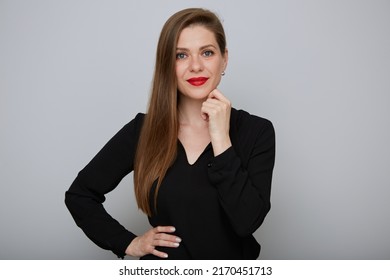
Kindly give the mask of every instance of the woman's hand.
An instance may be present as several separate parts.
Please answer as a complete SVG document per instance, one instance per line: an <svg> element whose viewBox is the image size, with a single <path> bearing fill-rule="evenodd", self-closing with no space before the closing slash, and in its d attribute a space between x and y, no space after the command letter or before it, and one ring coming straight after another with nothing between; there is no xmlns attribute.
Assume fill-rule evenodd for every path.
<svg viewBox="0 0 390 280"><path fill-rule="evenodd" d="M136 237L129 245L126 250L126 254L132 256L137 257L141 257L148 254L152 254L158 257L162 258L166 258L169 256L165 253L157 250L154 248L158 246L165 247L178 247L181 241L180 237L170 234L175 231L175 228L170 226L159 226L149 230L141 236Z"/></svg>
<svg viewBox="0 0 390 280"><path fill-rule="evenodd" d="M203 119L209 122L209 131L214 153L214 157L222 153L226 150L232 145L230 139L229 133L230 123L231 103L218 89L214 89L209 95L206 101L202 105L201 112Z"/></svg>

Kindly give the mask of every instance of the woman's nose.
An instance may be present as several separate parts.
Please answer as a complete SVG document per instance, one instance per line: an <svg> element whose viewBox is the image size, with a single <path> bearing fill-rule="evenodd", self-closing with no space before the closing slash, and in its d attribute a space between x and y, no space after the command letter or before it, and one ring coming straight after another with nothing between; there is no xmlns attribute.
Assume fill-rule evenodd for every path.
<svg viewBox="0 0 390 280"><path fill-rule="evenodd" d="M190 70L193 72L198 72L203 70L203 66L202 62L200 58L196 56L194 56L191 58L190 65Z"/></svg>

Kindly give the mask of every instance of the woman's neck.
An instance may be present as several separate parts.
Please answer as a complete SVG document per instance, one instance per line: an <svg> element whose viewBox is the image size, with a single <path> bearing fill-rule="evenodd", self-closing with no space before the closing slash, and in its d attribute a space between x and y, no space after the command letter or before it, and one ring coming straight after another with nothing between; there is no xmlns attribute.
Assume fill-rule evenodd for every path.
<svg viewBox="0 0 390 280"><path fill-rule="evenodd" d="M179 121L180 125L187 125L202 126L207 125L201 114L201 108L204 101L205 100L195 100L184 96L180 96L179 100L178 109L178 113Z"/></svg>

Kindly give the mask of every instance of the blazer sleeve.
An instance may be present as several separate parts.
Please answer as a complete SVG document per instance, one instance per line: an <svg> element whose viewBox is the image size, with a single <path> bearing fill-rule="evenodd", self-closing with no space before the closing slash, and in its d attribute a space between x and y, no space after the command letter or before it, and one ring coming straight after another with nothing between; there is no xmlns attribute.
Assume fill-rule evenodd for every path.
<svg viewBox="0 0 390 280"><path fill-rule="evenodd" d="M253 234L259 227L270 209L270 199L272 175L275 158L275 134L273 126L271 122L262 118L259 125L253 126L250 133L253 144L245 143L239 143L231 147L223 153L214 158L210 164L208 171L210 180L217 189L220 201L223 208L229 219L237 235L244 237ZM248 156L237 153L236 146L238 151L243 149L247 152Z"/></svg>
<svg viewBox="0 0 390 280"><path fill-rule="evenodd" d="M105 194L113 190L120 182L123 178L133 170L133 163L141 125L143 114L138 114L132 121L127 124L115 135L107 143L89 163L81 170L65 195L65 203L76 223L93 242L102 248L113 251L118 257L123 258L127 247L136 235L127 230L117 221L107 213L103 206L105 199Z"/></svg>

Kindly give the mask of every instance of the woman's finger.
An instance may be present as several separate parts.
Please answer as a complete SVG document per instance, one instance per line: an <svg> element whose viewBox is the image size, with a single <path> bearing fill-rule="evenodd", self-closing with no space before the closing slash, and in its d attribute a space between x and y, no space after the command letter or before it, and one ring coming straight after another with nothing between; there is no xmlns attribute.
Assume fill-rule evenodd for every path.
<svg viewBox="0 0 390 280"><path fill-rule="evenodd" d="M150 253L158 257L163 258L168 258L168 254L157 250L158 249L155 249Z"/></svg>
<svg viewBox="0 0 390 280"><path fill-rule="evenodd" d="M165 232L174 232L176 230L175 227L169 226L158 226L152 229L152 231L156 232L154 233Z"/></svg>
<svg viewBox="0 0 390 280"><path fill-rule="evenodd" d="M161 240L173 242L181 242L181 239L178 237L174 235L163 233L158 233L160 234L156 234L154 238L156 239L154 240Z"/></svg>
<svg viewBox="0 0 390 280"><path fill-rule="evenodd" d="M209 94L208 99L216 99L221 101L230 105L230 100L225 97L218 89L215 89Z"/></svg>
<svg viewBox="0 0 390 280"><path fill-rule="evenodd" d="M171 248L179 247L180 243L179 242L175 242L163 240L162 240L157 239L153 241L152 244L155 247L173 247Z"/></svg>

